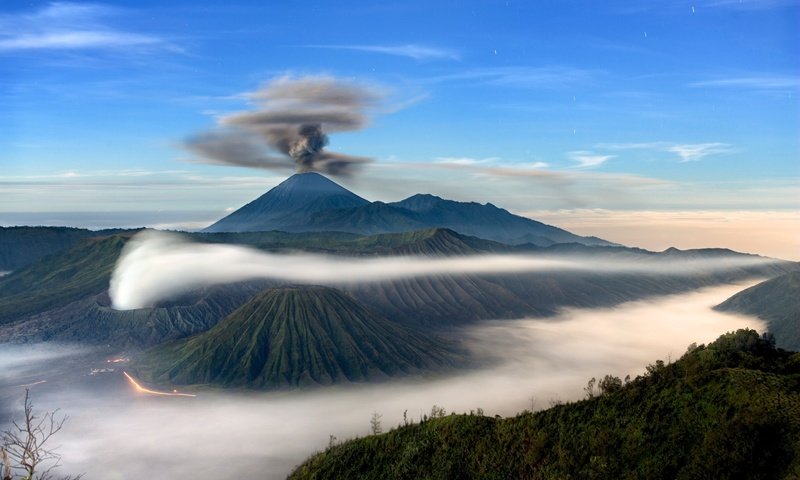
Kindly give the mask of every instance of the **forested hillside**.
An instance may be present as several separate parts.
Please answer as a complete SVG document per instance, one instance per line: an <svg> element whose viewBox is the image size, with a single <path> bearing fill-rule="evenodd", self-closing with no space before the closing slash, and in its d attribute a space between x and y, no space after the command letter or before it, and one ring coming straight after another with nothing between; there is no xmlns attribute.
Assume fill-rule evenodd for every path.
<svg viewBox="0 0 800 480"><path fill-rule="evenodd" d="M657 362L647 367L647 373L629 382L608 376L587 387L587 399L535 413L525 412L511 418L496 418L473 414L443 415L440 409L432 411L434 417L381 434L344 442L312 457L292 473L291 479L389 479L412 478L552 479L760 479L797 478L800 473L800 354L776 349L772 341L749 329L724 335L707 346L692 347L677 363Z"/></svg>

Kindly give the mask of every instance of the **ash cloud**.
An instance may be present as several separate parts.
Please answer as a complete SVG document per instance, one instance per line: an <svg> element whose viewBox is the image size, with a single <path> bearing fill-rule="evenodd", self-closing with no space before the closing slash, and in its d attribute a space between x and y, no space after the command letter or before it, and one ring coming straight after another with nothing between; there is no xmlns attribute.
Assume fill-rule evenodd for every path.
<svg viewBox="0 0 800 480"><path fill-rule="evenodd" d="M368 111L377 105L383 96L373 89L330 77L281 77L269 83L259 90L246 95L257 109L234 113L220 118L216 129L196 134L185 140L184 147L199 157L203 163L272 169L293 168L300 172L314 171L339 176L349 176L361 165L370 162L370 158L349 155L326 150L329 140L328 134L361 130L369 124Z"/></svg>

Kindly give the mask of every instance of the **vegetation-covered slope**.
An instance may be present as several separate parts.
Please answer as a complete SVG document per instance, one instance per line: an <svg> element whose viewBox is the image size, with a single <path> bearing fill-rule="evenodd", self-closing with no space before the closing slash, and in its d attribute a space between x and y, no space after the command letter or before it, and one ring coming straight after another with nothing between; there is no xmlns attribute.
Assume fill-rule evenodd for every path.
<svg viewBox="0 0 800 480"><path fill-rule="evenodd" d="M470 253L501 252L520 251L521 247L513 247L495 242L462 235L447 229L436 228L398 233L388 233L365 236L339 232L314 232L296 233L274 232L210 233L196 233L191 235L191 239L212 243L228 243L246 245L273 252L290 251L304 251L358 256L414 254L427 255L454 255Z"/></svg>
<svg viewBox="0 0 800 480"><path fill-rule="evenodd" d="M625 384L610 376L600 382L602 388L589 399L575 403L559 405L538 413L526 412L512 418L493 418L475 415L451 415L397 428L389 433L348 441L311 457L289 477L293 479L391 479L422 478L539 479L757 479L799 478L800 474L800 354L778 350L755 332L743 330L723 336L708 346L695 348L673 364L650 364L645 375Z"/></svg>
<svg viewBox="0 0 800 480"><path fill-rule="evenodd" d="M0 342L33 342L50 340L109 345L119 348L144 348L204 331L212 326L263 288L264 282L222 286L197 291L154 307L129 311L119 311L111 308L107 292L112 271L129 235L115 235L108 237L93 237L82 240L72 247L45 257L0 279Z"/></svg>
<svg viewBox="0 0 800 480"><path fill-rule="evenodd" d="M58 307L92 294L98 294L107 289L113 268L126 240L121 235L105 238L91 238L83 240L73 247L48 256L7 276L0 278L0 325L23 317L27 315Z"/></svg>
<svg viewBox="0 0 800 480"><path fill-rule="evenodd" d="M625 302L661 295L673 294L754 277L780 275L786 271L786 265L776 264L711 271L699 271L671 274L658 274L659 266L665 265L669 260L657 260L658 255L647 254L627 259L645 265L652 264L652 272L643 271L634 273L549 271L498 275L440 275L402 279L390 282L357 284L343 288L353 297L391 320L415 327L443 327L494 318L518 318L528 316L550 316L563 307L591 308L612 306Z"/></svg>
<svg viewBox="0 0 800 480"><path fill-rule="evenodd" d="M29 264L44 256L69 247L83 239L93 236L94 232L84 229L61 227L0 227L0 271L12 271Z"/></svg>
<svg viewBox="0 0 800 480"><path fill-rule="evenodd" d="M319 212L312 216L306 224L296 226L297 231L342 231L368 235L383 233L397 233L430 228L429 224L421 220L416 213L381 202L374 202L358 207Z"/></svg>
<svg viewBox="0 0 800 480"><path fill-rule="evenodd" d="M137 366L147 377L176 384L209 384L258 388L272 388L370 380L454 366L461 357L448 342L401 327L374 314L343 293L327 287L283 287L266 290L232 313L207 332L183 341L162 346L149 352Z"/></svg>
<svg viewBox="0 0 800 480"><path fill-rule="evenodd" d="M107 292L88 296L42 313L36 314L0 329L0 342L26 343L55 340L55 341L99 345L110 345L119 349L143 349L206 331L262 289L264 284L248 283L238 283L199 290L174 301L147 308L124 311L116 310L111 307Z"/></svg>
<svg viewBox="0 0 800 480"><path fill-rule="evenodd" d="M93 238L98 239L114 235L134 233L140 229L107 229L94 231L86 229L65 227L43 226L35 227L22 226L18 227L0 227L0 272L17 270L35 262L48 255L62 251L75 245L84 239Z"/></svg>
<svg viewBox="0 0 800 480"><path fill-rule="evenodd" d="M783 348L800 351L800 272L792 272L766 281L738 293L716 307L719 311L729 311L753 315L757 316L768 322L768 329L775 337L777 345Z"/></svg>

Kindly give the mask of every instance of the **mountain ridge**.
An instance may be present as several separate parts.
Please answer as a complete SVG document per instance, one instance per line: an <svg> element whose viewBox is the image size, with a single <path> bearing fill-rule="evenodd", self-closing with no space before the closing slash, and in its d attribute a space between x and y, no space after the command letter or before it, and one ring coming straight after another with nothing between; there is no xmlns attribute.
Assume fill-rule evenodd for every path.
<svg viewBox="0 0 800 480"><path fill-rule="evenodd" d="M741 291L713 308L719 311L734 312L757 316L767 322L768 331L774 335L777 345L783 348L800 351L800 271L794 271L765 281Z"/></svg>
<svg viewBox="0 0 800 480"><path fill-rule="evenodd" d="M459 202L428 194L417 194L397 202L370 202L317 173L309 172L294 175L269 191L206 228L203 232L246 232L274 230L292 232L334 231L366 235L385 233L396 233L437 227L448 228L460 233L509 244L530 243L539 246L573 242L588 245L612 246L617 245L595 237L583 237L538 221L515 215L490 203Z"/></svg>
<svg viewBox="0 0 800 480"><path fill-rule="evenodd" d="M449 228L463 234L511 244L532 243L538 246L547 246L559 243L579 243L589 246L595 245L610 246L615 244L595 237L582 237L559 228L531 219L512 214L508 211L491 203L482 204L475 202L460 202L446 199L430 194L416 194L406 199L388 204L418 213L429 224Z"/></svg>

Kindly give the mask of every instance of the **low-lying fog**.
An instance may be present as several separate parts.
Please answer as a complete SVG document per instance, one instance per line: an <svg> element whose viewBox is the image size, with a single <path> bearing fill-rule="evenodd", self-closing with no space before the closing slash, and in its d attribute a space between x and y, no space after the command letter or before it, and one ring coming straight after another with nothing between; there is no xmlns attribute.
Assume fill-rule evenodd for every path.
<svg viewBox="0 0 800 480"><path fill-rule="evenodd" d="M292 282L333 285L380 281L443 274L463 274L559 271L627 272L671 274L685 274L693 272L709 272L771 264L777 260L755 256L722 256L703 258L673 258L655 263L646 261L618 258L612 255L600 256L573 255L552 257L538 255L486 254L448 257L402 256L357 258L303 253L275 254L240 245L196 243L178 234L154 231L144 231L134 236L125 247L112 274L109 291L114 308L124 310L147 307L157 302L201 287L257 279L280 279Z"/></svg>
<svg viewBox="0 0 800 480"><path fill-rule="evenodd" d="M710 288L692 293L624 304L615 308L587 310L569 309L554 318L485 322L462 332L474 352L500 360L489 368L422 380L277 393L237 392L200 392L196 398L154 397L132 392L118 371L88 376L88 367L68 367L69 362L37 353L18 360L19 349L0 345L0 400L20 404L24 389L16 385L54 374L56 366L82 369L73 381L65 374L31 388L37 410L58 408L71 417L57 439L63 459L62 474L86 472L86 479L197 479L284 478L294 465L328 444L330 434L341 440L369 433L371 413L381 412L384 431L402 422L404 410L415 422L435 404L459 413L482 407L487 415L510 415L527 408L543 409L555 400L568 401L580 398L588 379L609 374L620 376L642 374L646 365L658 359L678 359L692 342L708 343L724 332L746 327L762 330L764 324L755 318L714 312L710 308L746 286L742 284Z"/></svg>

